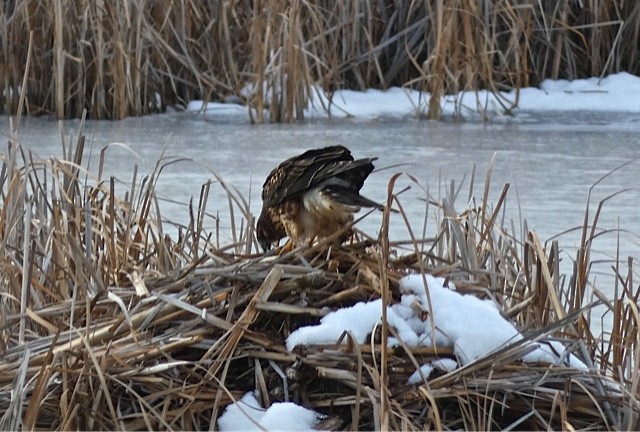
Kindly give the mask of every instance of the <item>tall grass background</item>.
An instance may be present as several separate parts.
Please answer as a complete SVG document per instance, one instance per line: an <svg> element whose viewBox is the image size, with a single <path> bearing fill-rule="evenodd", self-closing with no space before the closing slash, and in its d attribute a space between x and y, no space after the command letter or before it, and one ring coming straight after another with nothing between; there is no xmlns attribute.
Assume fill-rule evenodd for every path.
<svg viewBox="0 0 640 432"><path fill-rule="evenodd" d="M575 79L623 71L639 74L640 3L622 0L498 0L486 3L473 0L430 0L401 2L388 0L307 1L303 0L155 1L24 0L3 2L0 8L0 114L16 114L22 87L26 92L24 112L33 115L52 115L58 118L80 117L86 108L90 118L113 119L162 111L167 106L183 106L193 99L239 101L247 104L255 122L299 120L313 90L320 87L329 96L338 88L360 89L399 86L425 91L432 95L428 116L439 118L439 97L462 90L486 89L496 91L535 85L545 78Z"/></svg>

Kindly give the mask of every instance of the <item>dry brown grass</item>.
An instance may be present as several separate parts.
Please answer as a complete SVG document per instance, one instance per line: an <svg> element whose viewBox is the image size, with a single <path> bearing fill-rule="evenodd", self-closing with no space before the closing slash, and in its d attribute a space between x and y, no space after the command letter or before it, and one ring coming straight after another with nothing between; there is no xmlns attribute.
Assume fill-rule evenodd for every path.
<svg viewBox="0 0 640 432"><path fill-rule="evenodd" d="M372 429L384 426L397 430L454 429L635 429L640 428L638 394L638 294L632 260L613 269L618 274L614 299L606 299L591 282L589 252L595 235L586 227L597 224L597 216L585 215L585 234L573 274L566 279L559 274L558 243L543 245L532 231L522 239L500 224L508 185L490 206L488 171L482 196L476 201L470 187L470 207L455 208L457 190L440 200L425 196L439 216L439 227L432 238L411 237L410 249L393 243L384 235L388 223L403 223L402 201L394 194L394 176L390 182L388 200L399 212L385 214L381 239L368 239L361 233L354 243L338 247L322 243L278 256L256 254L250 215L238 196L229 197L241 211L233 225L235 243L223 248L211 247L216 235L201 228L209 185L203 189L200 203L178 241L164 234L154 188L161 166L141 181L134 171L131 188L122 195L113 181L104 179L83 169L84 136L64 144L64 157L37 161L13 136L0 168L2 204L0 215L0 305L0 424L3 429L203 430L211 428L227 404L256 388L265 404L289 399L329 415L326 425L333 429ZM587 372L557 365L524 364L517 360L525 348L519 342L449 373L437 375L417 387L405 384L418 363L454 356L448 347L388 349L383 342L394 330L383 324L371 342L360 346L344 334L345 343L285 350L284 340L293 329L316 321L328 310L381 296L391 303L398 297L398 280L408 272L428 272L452 279L460 291L495 300L504 314L522 330L527 341L553 336L562 340L592 368ZM589 314L593 305L582 291L589 284L616 316L609 338L591 334Z"/></svg>
<svg viewBox="0 0 640 432"><path fill-rule="evenodd" d="M315 84L330 96L338 88L366 89L404 86L432 93L428 116L438 118L440 96L464 90L503 90L535 85L545 78L580 78L622 71L640 74L640 61L637 48L640 31L640 3L629 1L529 1L499 0L487 3L471 0L375 1L275 0L198 2L193 0L167 1L106 2L57 0L47 3L36 0L5 2L0 9L0 114L16 114L21 87L26 87L25 113L34 115L51 114L58 118L80 117L86 108L90 118L116 119L161 111L167 106L182 105L194 99L213 100L238 99L247 104L254 121L290 121L301 118ZM30 33L33 39L31 59L26 85L22 85L28 57ZM253 92L240 92L247 85L252 86ZM504 110L513 108L505 101Z"/></svg>

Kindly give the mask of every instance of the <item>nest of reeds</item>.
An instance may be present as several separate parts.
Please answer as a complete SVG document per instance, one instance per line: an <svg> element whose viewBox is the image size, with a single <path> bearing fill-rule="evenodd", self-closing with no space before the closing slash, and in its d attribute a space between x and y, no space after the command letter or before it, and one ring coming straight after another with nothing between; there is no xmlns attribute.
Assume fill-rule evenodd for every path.
<svg viewBox="0 0 640 432"><path fill-rule="evenodd" d="M631 277L618 276L626 292L609 303L617 318L610 340L599 340L591 334L587 312L593 305L582 295L588 280L588 253L593 236L587 234L571 279L565 286L558 274L558 244L544 246L532 232L522 241L497 224L507 188L492 209L487 204L487 186L480 204L457 212L450 200L433 203L443 217L433 238L411 240L410 246L390 243L383 228L379 240L358 233L344 246L323 242L283 254L251 254L255 245L249 213L229 248L214 248L196 215L176 240L163 234L153 187L158 171L119 199L112 181L88 180L80 172L83 139L65 149L68 159L36 161L15 141L5 156L0 178L3 196L1 231L2 320L0 330L0 424L3 429L199 430L212 428L227 405L256 389L264 408L277 401L292 401L327 415L317 428L337 430L358 429L638 429L637 317L633 312L638 292L632 289ZM331 310L380 297L393 304L399 296L398 281L403 275L428 272L454 280L459 291L492 299L529 340L551 336L563 340L591 368L587 371L551 364L526 364L520 361L524 346L518 342L454 370L437 373L415 386L406 380L423 363L437 359L456 359L450 347L390 348L381 343L392 329L381 325L364 345L356 342L346 333L334 343L285 349L285 339L295 329L317 322ZM400 214L385 214L383 225L402 219ZM398 202L391 191L388 203Z"/></svg>

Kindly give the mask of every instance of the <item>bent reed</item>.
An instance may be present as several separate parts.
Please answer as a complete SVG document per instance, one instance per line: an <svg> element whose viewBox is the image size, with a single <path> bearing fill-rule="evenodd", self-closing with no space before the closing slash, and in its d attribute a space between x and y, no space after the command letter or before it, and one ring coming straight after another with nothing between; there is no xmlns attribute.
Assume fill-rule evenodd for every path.
<svg viewBox="0 0 640 432"><path fill-rule="evenodd" d="M336 89L384 88L399 86L431 93L428 117L440 117L440 98L445 94L486 89L494 92L536 85L545 78L577 79L623 71L639 75L638 35L640 31L640 3L620 0L532 1L498 0L484 3L473 0L374 1L352 0L336 2L327 0L186 1L124 1L54 0L49 3L34 0L3 3L0 14L0 114L17 114L21 89L26 91L25 113L66 118L81 117L85 108L93 119L115 119L163 111L168 106L184 106L191 100L242 102L247 105L254 122L300 120L313 92L320 87L330 99ZM503 100L506 113L513 107Z"/></svg>
<svg viewBox="0 0 640 432"><path fill-rule="evenodd" d="M256 253L252 217L242 197L220 183L207 184L177 239L166 235L154 187L163 164L140 180L135 169L130 189L119 195L113 180L87 170L82 129L76 140L63 139L63 158L37 159L14 135L2 160L0 230L1 319L0 328L0 429L211 430L225 406L255 388L263 405L288 399L327 415L319 427L332 430L564 429L631 430L640 428L637 286L633 287L633 262L615 264L612 287L598 288L590 277L590 254L600 209L592 216L587 213L572 275L560 275L558 241L544 245L532 230L521 238L502 224L508 184L493 206L489 204L490 168L479 200L473 193L472 179L466 207L456 208L459 187L440 200L424 194L430 210L439 216L435 235L394 244L386 235L389 224L402 224L406 218L395 185L398 175L390 178L388 200L398 212L385 212L379 240L358 232L355 240L340 247L323 242L280 255ZM450 347L389 348L382 341L395 330L382 323L368 344L357 344L345 333L340 343L285 350L285 337L299 326L315 323L330 310L377 298L393 303L399 297L398 280L406 274L423 272L450 278L460 291L495 301L503 315L521 330L525 338L451 372L436 375L418 385L407 385L407 379L422 363L454 356ZM220 233L205 231L203 222L209 187L224 187L236 211L231 216L234 243L224 247L211 246ZM590 368L588 372L560 365L522 363L519 359L526 348L522 343L552 337L563 342ZM594 336L590 326L592 307L601 302L614 317L612 332ZM615 292L614 298L605 298L600 291ZM600 300L589 301L588 290Z"/></svg>

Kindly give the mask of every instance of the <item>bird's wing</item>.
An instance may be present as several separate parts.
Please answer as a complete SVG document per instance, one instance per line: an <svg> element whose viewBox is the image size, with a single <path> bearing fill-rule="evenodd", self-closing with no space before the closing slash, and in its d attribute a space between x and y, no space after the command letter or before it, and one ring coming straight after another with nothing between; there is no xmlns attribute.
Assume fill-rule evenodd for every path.
<svg viewBox="0 0 640 432"><path fill-rule="evenodd" d="M353 161L350 151L342 146L331 146L320 149L310 150L298 156L285 160L269 174L264 183L262 193L263 205L270 207L277 205L289 198L300 195L312 187L332 176L337 172L343 172L344 168L340 167Z"/></svg>

